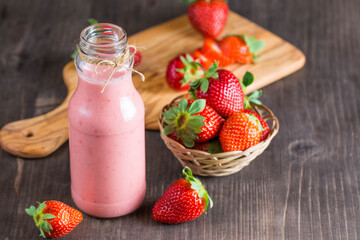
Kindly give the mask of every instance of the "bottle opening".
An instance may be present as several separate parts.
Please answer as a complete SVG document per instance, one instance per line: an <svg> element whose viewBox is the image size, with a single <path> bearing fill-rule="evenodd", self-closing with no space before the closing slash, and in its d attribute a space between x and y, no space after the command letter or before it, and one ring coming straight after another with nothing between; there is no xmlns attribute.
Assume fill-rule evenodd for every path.
<svg viewBox="0 0 360 240"><path fill-rule="evenodd" d="M108 23L100 23L93 25L89 26L82 31L80 37L80 51L88 57L95 59L113 59L121 56L125 52L127 44L127 35L125 31L120 27L116 25Z"/></svg>

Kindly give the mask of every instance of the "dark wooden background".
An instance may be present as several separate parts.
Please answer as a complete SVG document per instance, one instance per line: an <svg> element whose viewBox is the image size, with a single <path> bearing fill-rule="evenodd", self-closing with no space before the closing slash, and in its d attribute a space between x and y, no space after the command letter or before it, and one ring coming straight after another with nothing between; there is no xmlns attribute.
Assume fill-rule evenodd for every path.
<svg viewBox="0 0 360 240"><path fill-rule="evenodd" d="M263 100L276 114L281 124L280 132L267 150L250 165L237 174L220 178L201 178L215 202L214 208L193 222L176 225L165 225L155 222L151 216L152 206L166 188L181 175L181 167L162 141L158 132L146 131L147 173L147 194L142 207L131 215L109 220L101 220L85 215L83 222L64 239L274 239L313 239L317 240L360 239L360 150L359 145L360 127L360 46L360 0L241 0L230 0L230 8L287 40L302 50L308 59L305 67L291 76L264 88ZM111 22L123 26L130 35L137 32L185 13L186 7L177 0L80 1L52 0L0 0L0 126L15 120L32 117L46 112L60 104L67 93L61 75L63 66L68 62L81 30L87 25L87 19L92 17L104 22ZM31 218L25 214L24 209L37 201L56 199L74 206L70 193L69 156L68 145L66 144L50 156L39 160L23 160L0 150L0 239L40 239Z"/></svg>

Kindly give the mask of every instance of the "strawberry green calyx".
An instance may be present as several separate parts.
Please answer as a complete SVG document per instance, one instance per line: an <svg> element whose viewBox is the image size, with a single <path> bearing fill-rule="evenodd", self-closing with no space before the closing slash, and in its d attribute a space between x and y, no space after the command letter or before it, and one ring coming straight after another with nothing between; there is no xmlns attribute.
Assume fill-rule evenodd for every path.
<svg viewBox="0 0 360 240"><path fill-rule="evenodd" d="M50 230L52 230L52 227L50 223L45 220L50 219L56 218L57 217L52 214L44 214L43 211L46 206L45 202L42 203L38 202L39 205L37 209L36 210L35 206L30 206L29 208L25 209L25 211L28 215L32 216L37 227L39 228L40 232L40 236L46 238L45 233L50 234Z"/></svg>
<svg viewBox="0 0 360 240"><path fill-rule="evenodd" d="M252 54L254 59L257 59L257 56L255 54L259 51L265 46L265 42L263 41L257 41L255 36L247 37L247 36L243 34L239 36L245 41L245 42L249 48L250 53Z"/></svg>
<svg viewBox="0 0 360 240"><path fill-rule="evenodd" d="M220 153L224 152L221 146L221 144L218 138L210 140L208 145L204 148L210 153L213 154Z"/></svg>
<svg viewBox="0 0 360 240"><path fill-rule="evenodd" d="M204 211L206 212L208 206L209 204L211 209L213 206L213 202L212 200L205 189L200 180L194 177L190 168L186 166L183 170L182 172L185 177L185 180L189 182L191 184L191 188L196 191L198 192L198 196L203 199L204 199L205 203Z"/></svg>
<svg viewBox="0 0 360 240"><path fill-rule="evenodd" d="M253 114L246 113L249 115L249 121L254 122L255 122L258 128L258 129L260 132L264 130L264 129L261 124L258 118Z"/></svg>
<svg viewBox="0 0 360 240"><path fill-rule="evenodd" d="M185 55L187 56L180 56L180 59L184 66L183 68L176 69L176 71L183 74L184 76L182 80L181 79L182 86L184 86L188 84L188 83L196 80L200 78L204 75L204 71L200 64L198 59L194 60L192 56L188 54Z"/></svg>
<svg viewBox="0 0 360 240"><path fill-rule="evenodd" d="M249 95L250 96L245 96L244 101L244 108L247 109L251 109L251 107L250 103L254 103L260 105L262 104L260 100L259 99L262 95L262 91L260 90L256 90ZM247 87L253 83L254 79L254 77L252 73L248 71L244 74L242 82L241 80L240 82L244 93L245 93Z"/></svg>
<svg viewBox="0 0 360 240"><path fill-rule="evenodd" d="M250 103L254 103L260 105L262 105L262 102L259 100L257 99L260 98L262 95L262 90L256 90L249 95L250 96L245 96L244 101L244 108L247 109L251 109L251 107Z"/></svg>
<svg viewBox="0 0 360 240"><path fill-rule="evenodd" d="M218 63L216 62L205 72L204 77L190 83L190 88L189 92L192 97L195 98L196 94L195 95L196 90L200 87L201 91L203 91L205 94L207 91L209 86L209 82L208 78L218 78L217 67L218 69Z"/></svg>
<svg viewBox="0 0 360 240"><path fill-rule="evenodd" d="M189 147L193 147L195 143L194 141L198 136L195 134L202 132L201 127L204 126L204 121L205 117L198 115L194 115L204 110L206 103L205 99L201 99L194 101L188 108L188 103L187 99L182 98L177 106L174 106L169 110L163 113L165 119L164 123L168 125L164 129L164 134L168 135L174 132L176 133L177 137L181 139L185 146Z"/></svg>

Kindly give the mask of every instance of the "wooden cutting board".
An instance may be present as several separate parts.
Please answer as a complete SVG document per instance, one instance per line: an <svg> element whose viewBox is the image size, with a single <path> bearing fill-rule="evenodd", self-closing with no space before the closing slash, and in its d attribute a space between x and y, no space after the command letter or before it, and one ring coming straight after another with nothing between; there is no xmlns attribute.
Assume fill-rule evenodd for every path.
<svg viewBox="0 0 360 240"><path fill-rule="evenodd" d="M165 80L165 73L168 62L178 54L188 52L192 52L197 48L202 47L203 37L194 30L190 24L186 15L184 15L167 22L150 28L129 37L129 43L138 46L142 55L142 62L136 69L145 75L146 81L142 82L139 76L133 74L133 81L145 104L145 127L149 130L158 130L157 122L162 107L176 97L185 93L173 90L167 84ZM3 149L14 155L26 158L40 158L49 155L64 143L68 138L67 106L69 100L77 85L77 76L74 64L70 62L64 68L63 73L64 81L68 88L68 96L59 107L48 113L34 118L17 121L5 125L0 132L0 144ZM221 37L229 33L244 34L248 36L256 36L257 40L265 41L266 45L259 53L259 57L256 64L242 65L236 64L226 67L230 70L240 79L247 69L254 74L255 80L252 85L247 88L248 93L274 82L300 69L305 64L305 57L301 51L277 36L235 13L230 11L228 22Z"/></svg>
<svg viewBox="0 0 360 240"><path fill-rule="evenodd" d="M140 93L144 101L146 108L146 129L157 130L158 126L157 121L162 107L176 97L183 93L171 89L167 84L165 80L165 73L168 62L173 58L180 53L188 52L192 52L197 48L201 47L203 42L203 37L194 30L190 24L186 15L185 15L141 32L134 35L129 38L129 42L145 48L140 50L143 56L143 62L136 68L145 74L146 79L145 83L141 82L139 77L134 75L134 82L135 86ZM231 33L244 34L248 36L256 36L257 40L265 41L266 45L259 53L259 58L256 64L244 65L236 64L226 67L226 68L234 73L238 78L242 78L243 74L248 70L254 74L256 80L247 89L247 93L263 87L288 75L300 69L305 64L305 56L300 50L277 36L234 12L230 12L228 21L221 37Z"/></svg>

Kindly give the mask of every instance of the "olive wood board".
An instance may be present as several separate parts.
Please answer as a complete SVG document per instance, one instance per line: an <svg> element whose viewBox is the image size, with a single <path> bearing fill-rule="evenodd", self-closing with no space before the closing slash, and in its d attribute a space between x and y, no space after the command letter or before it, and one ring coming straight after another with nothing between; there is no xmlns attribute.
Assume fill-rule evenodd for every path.
<svg viewBox="0 0 360 240"><path fill-rule="evenodd" d="M158 120L162 107L178 96L185 93L173 90L167 84L165 78L166 67L169 61L180 53L191 52L202 46L203 37L195 31L189 22L187 16L183 15L174 19L140 32L129 37L129 43L138 46L142 55L142 62L135 68L145 75L146 79L143 83L137 74L133 74L133 81L145 104L145 128L149 130L158 130ZM0 145L6 151L16 156L27 158L41 158L50 154L60 147L68 138L67 106L70 98L77 86L77 73L73 62L69 62L63 69L63 77L68 90L68 95L59 107L46 114L32 118L13 122L6 125L0 130ZM225 68L231 71L240 79L246 71L251 71L255 77L253 84L248 87L246 93L256 90L282 78L300 69L305 64L305 56L300 50L284 40L234 12L230 11L228 21L220 38L228 34L244 34L250 36L256 36L257 40L265 41L265 46L258 54L258 58L255 64L242 65L234 64Z"/></svg>

